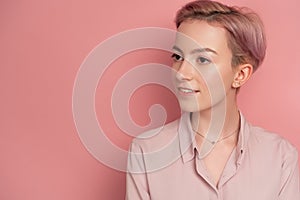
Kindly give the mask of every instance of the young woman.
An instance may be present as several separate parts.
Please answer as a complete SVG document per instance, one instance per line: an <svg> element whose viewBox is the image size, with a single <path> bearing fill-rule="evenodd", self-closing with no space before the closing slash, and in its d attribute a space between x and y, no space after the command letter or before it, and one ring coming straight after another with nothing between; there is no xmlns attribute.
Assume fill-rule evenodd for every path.
<svg viewBox="0 0 300 200"><path fill-rule="evenodd" d="M262 62L265 56L266 44L262 23L257 15L240 8L227 6L217 2L204 0L189 3L179 10L176 17L177 35L173 50L174 83L177 90L177 95L182 111L181 118L155 130L145 133L142 138L136 138L132 143L128 160L127 187L126 196L128 200L145 199L164 200L168 199L177 200L221 199L236 200L272 200L279 199L300 200L298 156L296 148L279 136L249 124L238 108L236 98L239 88L247 81Z"/></svg>

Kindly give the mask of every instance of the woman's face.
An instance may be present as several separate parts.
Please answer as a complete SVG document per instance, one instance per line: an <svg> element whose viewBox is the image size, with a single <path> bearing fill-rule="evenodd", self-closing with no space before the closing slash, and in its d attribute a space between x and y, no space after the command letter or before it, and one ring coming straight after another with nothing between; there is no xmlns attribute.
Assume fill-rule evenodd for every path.
<svg viewBox="0 0 300 200"><path fill-rule="evenodd" d="M236 89L232 87L235 72L231 65L232 54L227 44L226 30L222 27L210 25L207 22L198 20L189 20L181 23L177 31L178 32L173 50L174 54L172 56L174 61L173 68L175 71L173 78L179 102L182 110L190 112L203 111L219 104L220 102L233 101L236 93Z"/></svg>

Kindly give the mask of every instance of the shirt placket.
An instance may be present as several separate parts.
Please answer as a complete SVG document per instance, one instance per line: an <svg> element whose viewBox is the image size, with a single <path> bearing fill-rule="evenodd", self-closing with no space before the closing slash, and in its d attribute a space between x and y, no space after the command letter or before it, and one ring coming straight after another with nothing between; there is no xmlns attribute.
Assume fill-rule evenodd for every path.
<svg viewBox="0 0 300 200"><path fill-rule="evenodd" d="M234 149L227 163L221 176L218 184L217 187L215 186L206 169L203 163L203 161L196 156L195 161L197 172L207 183L212 190L213 188L214 193L210 194L210 200L222 200L224 199L223 192L223 187L225 183L229 180L236 174L237 170L237 162L236 164L237 155L235 150Z"/></svg>
<svg viewBox="0 0 300 200"><path fill-rule="evenodd" d="M208 173L203 164L201 159L199 159L196 155L195 160L195 167L198 174L199 175L202 177L207 184L210 189L212 190L209 190L214 192L210 192L209 197L211 198L208 200L218 200L219 198L219 192L215 185L213 183Z"/></svg>

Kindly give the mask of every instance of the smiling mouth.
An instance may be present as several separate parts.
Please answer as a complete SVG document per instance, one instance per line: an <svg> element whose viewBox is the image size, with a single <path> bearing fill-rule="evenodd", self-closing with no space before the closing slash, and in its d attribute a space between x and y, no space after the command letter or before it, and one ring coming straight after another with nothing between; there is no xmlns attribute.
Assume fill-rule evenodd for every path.
<svg viewBox="0 0 300 200"><path fill-rule="evenodd" d="M194 94L200 92L200 90L195 90L187 88L179 87L178 86L178 91L184 94Z"/></svg>

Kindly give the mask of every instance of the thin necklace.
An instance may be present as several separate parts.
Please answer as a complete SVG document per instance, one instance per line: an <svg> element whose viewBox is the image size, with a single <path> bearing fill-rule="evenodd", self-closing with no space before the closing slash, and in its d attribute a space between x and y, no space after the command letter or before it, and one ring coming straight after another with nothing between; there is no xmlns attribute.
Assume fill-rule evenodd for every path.
<svg viewBox="0 0 300 200"><path fill-rule="evenodd" d="M203 135L197 131L196 132L193 128L191 129L195 132L207 141L213 145L228 138L232 136L238 131L239 127L235 130L235 131L231 133L231 134L221 138L216 141L211 141L208 139Z"/></svg>

